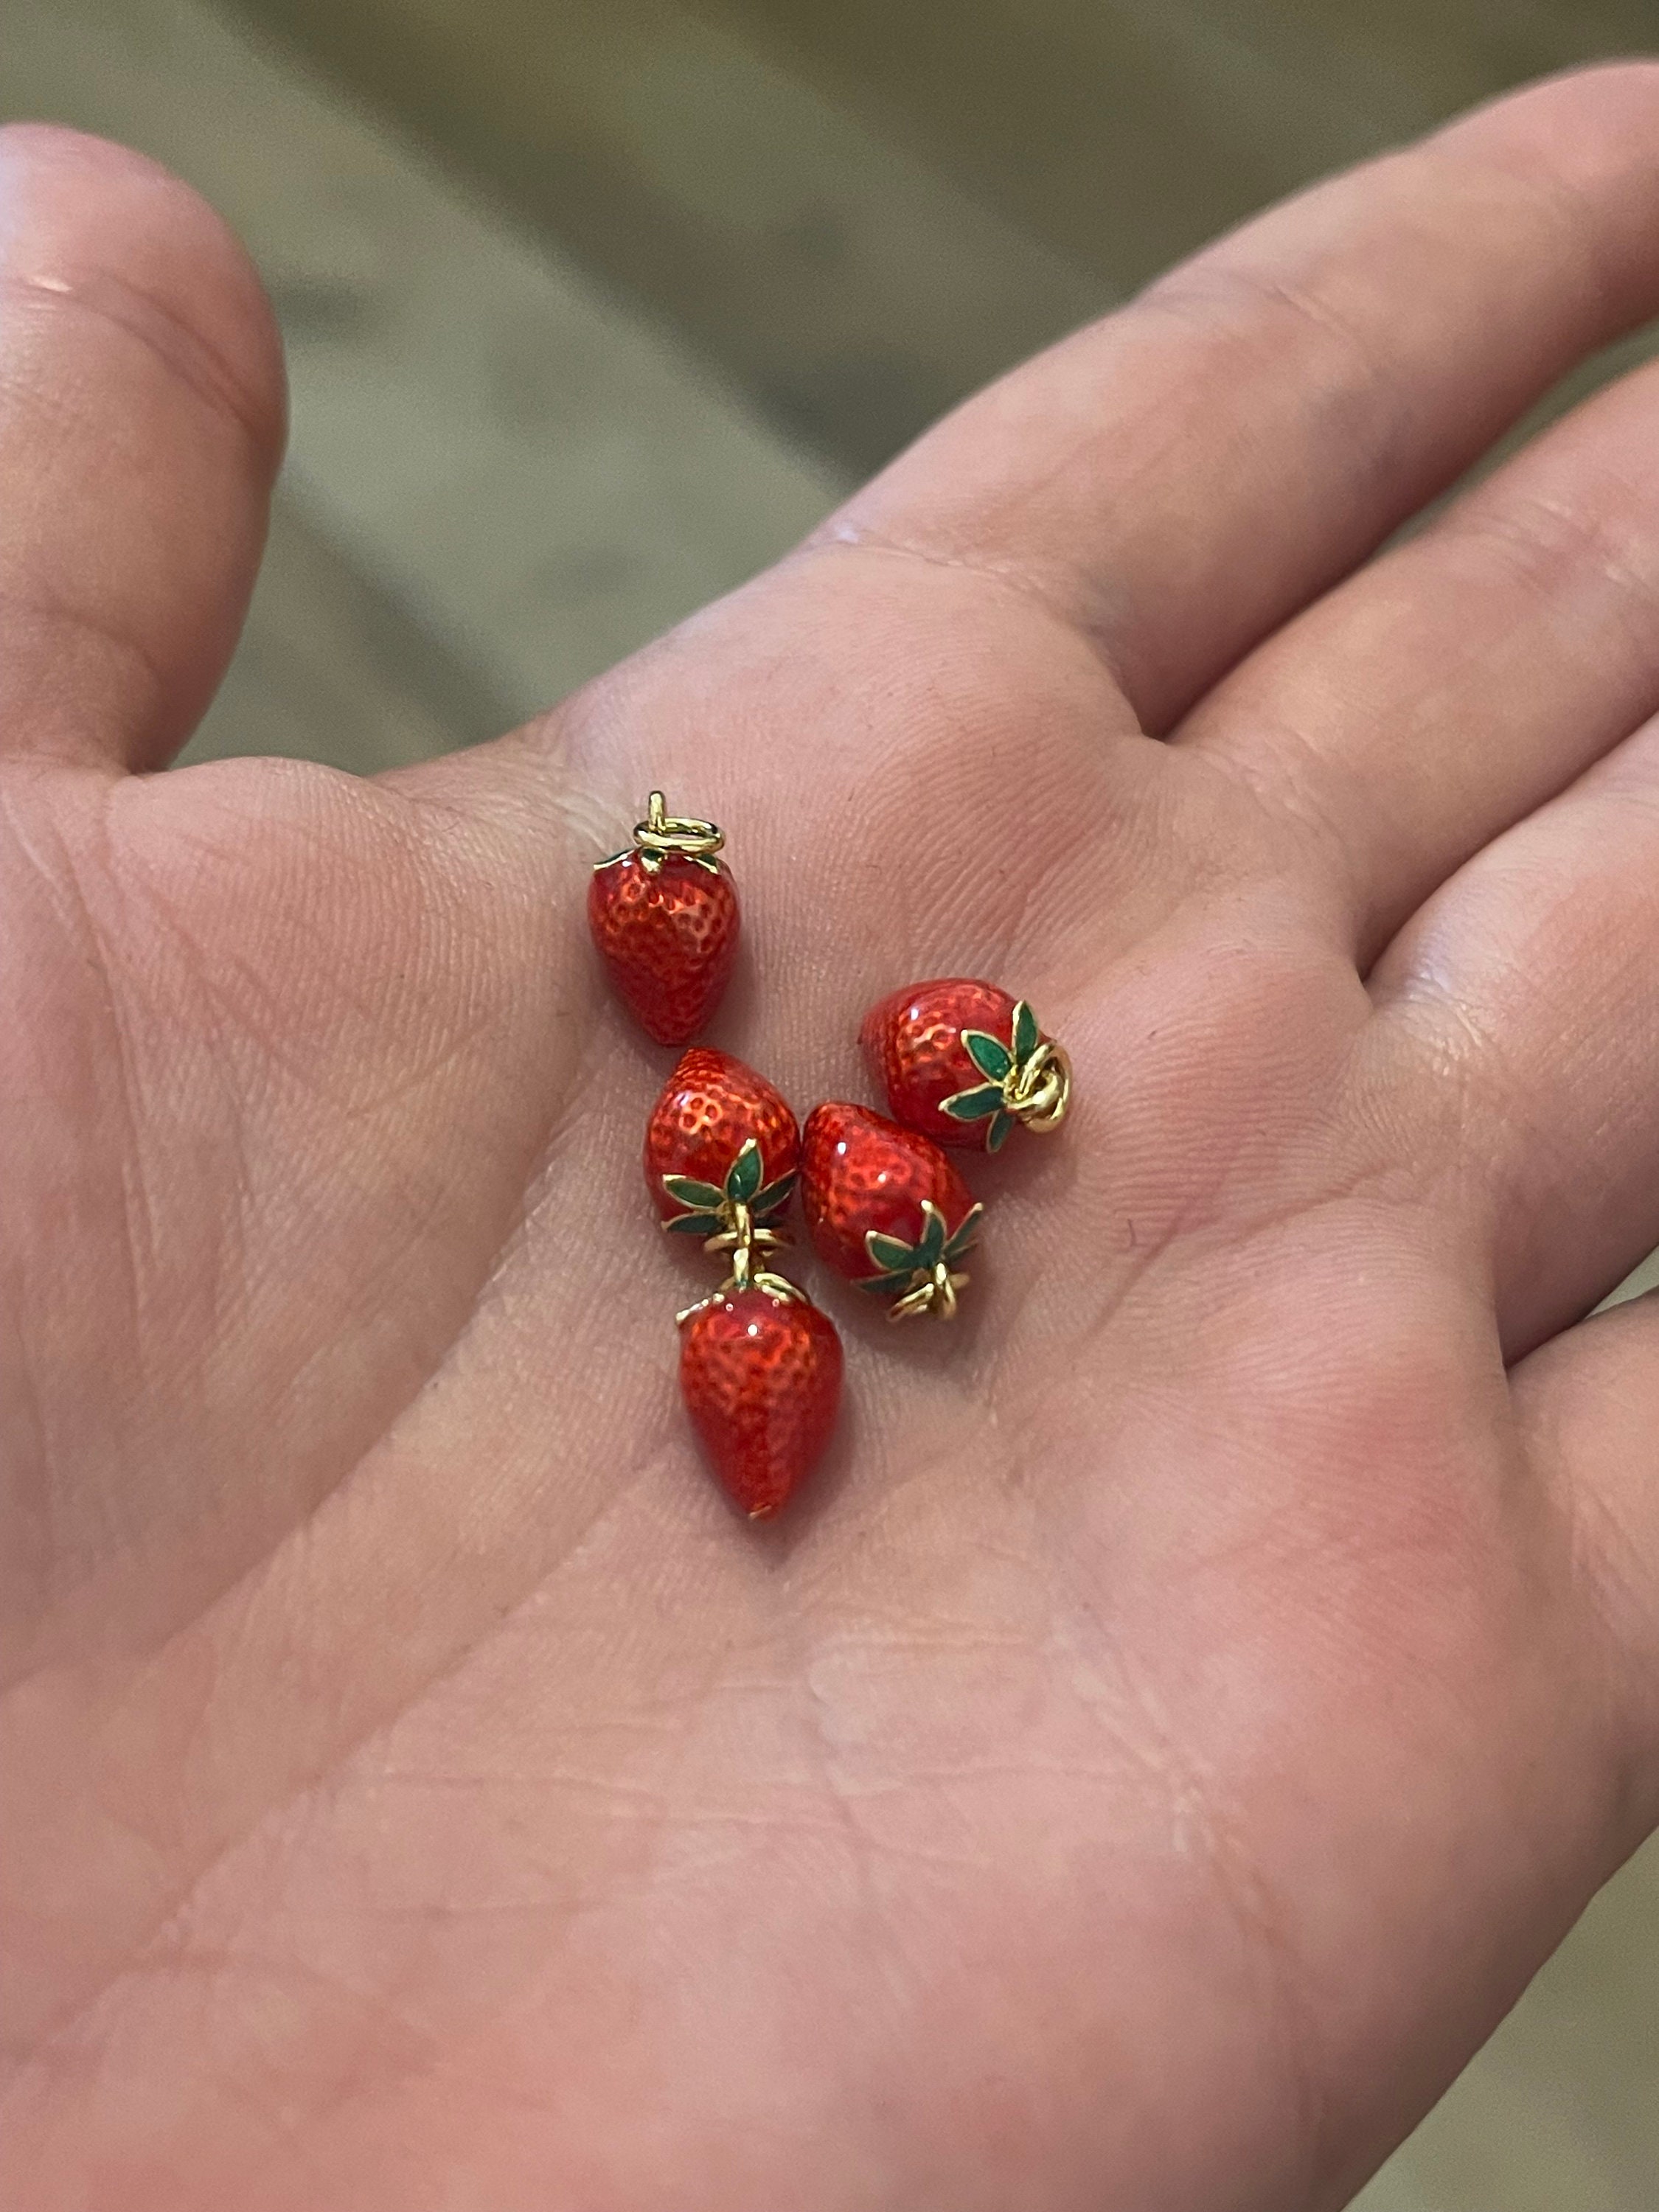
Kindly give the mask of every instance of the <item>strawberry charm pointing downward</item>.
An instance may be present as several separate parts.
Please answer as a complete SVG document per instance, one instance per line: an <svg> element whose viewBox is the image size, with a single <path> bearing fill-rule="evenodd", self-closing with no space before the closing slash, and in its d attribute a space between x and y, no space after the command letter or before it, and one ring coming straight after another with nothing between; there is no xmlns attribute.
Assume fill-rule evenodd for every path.
<svg viewBox="0 0 1659 2212"><path fill-rule="evenodd" d="M679 1382L687 1411L716 1474L732 1499L751 1520L768 1520L779 1512L823 1451L836 1424L842 1383L843 1352L833 1323L791 1285L788 1294L757 1285L746 1291L722 1290L693 1310L684 1324Z"/></svg>
<svg viewBox="0 0 1659 2212"><path fill-rule="evenodd" d="M793 1112L775 1088L746 1064L711 1048L694 1047L683 1054L651 1111L644 1150L646 1188L667 1232L700 1237L707 1252L725 1261L728 1272L716 1290L681 1313L681 1395L708 1458L727 1495L752 1519L769 1519L782 1509L821 1455L835 1427L842 1387L843 1353L836 1328L789 1279L769 1267L768 1258L788 1240L780 1224L793 1194L799 1158L799 1132Z"/></svg>

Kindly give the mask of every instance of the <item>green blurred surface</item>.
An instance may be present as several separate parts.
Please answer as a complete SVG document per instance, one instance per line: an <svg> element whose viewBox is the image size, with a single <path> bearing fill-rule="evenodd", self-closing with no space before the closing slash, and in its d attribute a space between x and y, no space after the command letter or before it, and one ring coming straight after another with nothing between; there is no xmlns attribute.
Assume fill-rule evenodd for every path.
<svg viewBox="0 0 1659 2212"><path fill-rule="evenodd" d="M1397 0L1371 7L1355 0L1188 0L1120 6L1080 0L234 0L246 17L303 51L559 237L595 272L692 337L772 421L842 467L873 466L957 397L1267 200L1538 73L1659 42L1656 0Z"/></svg>
<svg viewBox="0 0 1659 2212"><path fill-rule="evenodd" d="M1267 200L1532 76L1653 41L1656 10L1642 0L705 0L709 9L839 93L858 112L879 116L970 191L1117 288L1131 287Z"/></svg>
<svg viewBox="0 0 1659 2212"><path fill-rule="evenodd" d="M785 434L803 436L833 464L872 466L945 405L1008 362L1109 301L1109 289L962 191L787 68L773 63L722 24L667 0L249 0L243 12L263 29L277 31L561 240L592 270L696 343Z"/></svg>

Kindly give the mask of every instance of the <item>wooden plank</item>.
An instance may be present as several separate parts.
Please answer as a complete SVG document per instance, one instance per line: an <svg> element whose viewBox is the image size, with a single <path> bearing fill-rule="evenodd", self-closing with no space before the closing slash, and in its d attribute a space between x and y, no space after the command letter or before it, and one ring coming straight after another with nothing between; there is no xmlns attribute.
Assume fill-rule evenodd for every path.
<svg viewBox="0 0 1659 2212"><path fill-rule="evenodd" d="M702 8L1072 260L1126 291L1265 202L1530 77L1595 58L1650 47L1659 28L1652 0L696 0Z"/></svg>
<svg viewBox="0 0 1659 2212"><path fill-rule="evenodd" d="M583 263L671 322L741 385L766 416L848 468L872 466L969 389L1110 301L1109 288L951 185L719 24L664 0L242 0L247 20L286 35L555 234Z"/></svg>
<svg viewBox="0 0 1659 2212"><path fill-rule="evenodd" d="M1659 1839L1650 1843L1605 1888L1496 2034L1425 2121L1354 2203L1353 2212L1654 2212L1659 2172L1659 2038L1655 2027L1655 1991L1659 1989Z"/></svg>
<svg viewBox="0 0 1659 2212"><path fill-rule="evenodd" d="M1129 292L1170 261L1267 201L1528 76L1652 40L1654 0L236 0L247 19L291 39L568 243L586 265L680 328L775 422L846 468L869 468L978 382Z"/></svg>
<svg viewBox="0 0 1659 2212"><path fill-rule="evenodd" d="M360 569L290 493L276 501L266 552L244 635L225 683L183 757L185 763L244 753L322 760L368 775L497 735L514 719L483 670L468 663Z"/></svg>

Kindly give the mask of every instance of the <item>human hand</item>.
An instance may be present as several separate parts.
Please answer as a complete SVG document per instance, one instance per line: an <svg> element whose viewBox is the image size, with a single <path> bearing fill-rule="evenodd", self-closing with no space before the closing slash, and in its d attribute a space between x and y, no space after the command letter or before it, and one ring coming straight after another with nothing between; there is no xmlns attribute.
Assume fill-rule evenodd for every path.
<svg viewBox="0 0 1659 2212"><path fill-rule="evenodd" d="M53 131L0 135L0 1429L7 1485L8 2124L14 2204L143 2212L1276 2212L1339 2203L1435 2096L1659 1808L1659 1322L1646 1305L1579 1319L1659 1237L1659 369L1605 392L1403 546L1358 566L1572 362L1659 308L1659 69L1630 66L1543 87L1272 213L957 414L775 570L500 745L368 783L294 762L234 761L155 778L222 672L250 585L281 428L277 349L255 283L204 210L133 157ZM581 925L587 870L653 785L726 827L750 962L714 1029L800 1108L854 1090L863 1008L913 976L979 971L1029 994L1076 1064L1073 1120L975 1170L991 1218L956 1329L895 1332L811 1276L848 1340L848 1407L830 1459L776 1528L745 1529L698 1466L673 1390L678 1276L637 1181L641 1127L666 1066L608 1001Z"/></svg>

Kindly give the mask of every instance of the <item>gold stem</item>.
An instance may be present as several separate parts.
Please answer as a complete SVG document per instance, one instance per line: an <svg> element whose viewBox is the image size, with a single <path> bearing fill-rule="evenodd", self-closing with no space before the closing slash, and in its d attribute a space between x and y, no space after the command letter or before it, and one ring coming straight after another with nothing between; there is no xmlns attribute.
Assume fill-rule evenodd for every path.
<svg viewBox="0 0 1659 2212"><path fill-rule="evenodd" d="M700 818L672 817L666 811L665 795L659 789L649 793L646 817L634 826L633 841L647 869L654 871L667 855L675 854L694 860L718 873L718 865L714 858L724 846L724 835L717 824Z"/></svg>
<svg viewBox="0 0 1659 2212"><path fill-rule="evenodd" d="M1004 1087L1005 1109L1028 1128L1040 1134L1057 1128L1066 1116L1070 1103L1072 1073L1069 1059L1060 1046L1045 1039L1024 1064L1011 1071Z"/></svg>
<svg viewBox="0 0 1659 2212"><path fill-rule="evenodd" d="M786 1233L757 1221L747 1201L727 1200L722 1210L730 1225L703 1242L704 1251L729 1260L728 1272L715 1290L676 1316L680 1325L728 1294L758 1289L775 1297L806 1303L805 1294L784 1277L756 1264L757 1259L789 1243Z"/></svg>
<svg viewBox="0 0 1659 2212"><path fill-rule="evenodd" d="M731 1255L731 1277L735 1286L740 1292L751 1287L756 1243L756 1229L747 1202L738 1200L732 1204L732 1233L736 1239Z"/></svg>
<svg viewBox="0 0 1659 2212"><path fill-rule="evenodd" d="M958 1308L957 1293L970 1279L965 1273L952 1272L946 1262L940 1261L925 1279L894 1302L888 1310L889 1322L898 1322L930 1315L946 1321L954 1318Z"/></svg>

